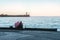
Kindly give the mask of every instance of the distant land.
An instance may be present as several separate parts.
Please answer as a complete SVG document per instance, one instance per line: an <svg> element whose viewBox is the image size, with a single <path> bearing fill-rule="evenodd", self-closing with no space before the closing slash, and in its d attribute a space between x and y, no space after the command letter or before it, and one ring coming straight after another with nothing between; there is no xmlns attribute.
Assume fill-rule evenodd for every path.
<svg viewBox="0 0 60 40"><path fill-rule="evenodd" d="M0 17L30 17L29 13L28 15L27 13L27 11L25 15L10 15L4 14L6 15L2 14L1 13Z"/></svg>

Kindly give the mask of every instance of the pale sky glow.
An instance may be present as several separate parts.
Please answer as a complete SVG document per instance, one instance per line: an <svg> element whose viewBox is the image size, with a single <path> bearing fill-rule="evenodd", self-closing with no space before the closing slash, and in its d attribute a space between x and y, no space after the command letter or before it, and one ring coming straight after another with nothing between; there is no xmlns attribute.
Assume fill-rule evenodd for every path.
<svg viewBox="0 0 60 40"><path fill-rule="evenodd" d="M0 14L4 13L5 14L13 14L15 15L18 14L16 15L21 14L25 14L26 10L29 14L30 13L31 16L60 16L60 0L0 0Z"/></svg>

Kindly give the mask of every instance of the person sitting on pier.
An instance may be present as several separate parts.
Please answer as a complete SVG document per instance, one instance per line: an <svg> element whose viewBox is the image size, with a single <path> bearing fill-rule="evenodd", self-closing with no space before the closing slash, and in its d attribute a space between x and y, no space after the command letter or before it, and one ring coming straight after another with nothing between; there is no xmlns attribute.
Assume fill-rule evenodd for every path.
<svg viewBox="0 0 60 40"><path fill-rule="evenodd" d="M20 22L20 26L19 24L21 30L22 28L23 30L23 24L21 20Z"/></svg>
<svg viewBox="0 0 60 40"><path fill-rule="evenodd" d="M15 28L18 29L23 29L23 25L22 20L20 23L19 21L15 23Z"/></svg>

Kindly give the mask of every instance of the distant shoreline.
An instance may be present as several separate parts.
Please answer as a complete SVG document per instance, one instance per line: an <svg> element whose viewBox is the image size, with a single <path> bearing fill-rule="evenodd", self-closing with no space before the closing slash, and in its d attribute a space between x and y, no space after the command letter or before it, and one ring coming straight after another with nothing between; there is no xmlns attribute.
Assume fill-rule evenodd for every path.
<svg viewBox="0 0 60 40"><path fill-rule="evenodd" d="M30 17L30 15L0 15L0 17Z"/></svg>

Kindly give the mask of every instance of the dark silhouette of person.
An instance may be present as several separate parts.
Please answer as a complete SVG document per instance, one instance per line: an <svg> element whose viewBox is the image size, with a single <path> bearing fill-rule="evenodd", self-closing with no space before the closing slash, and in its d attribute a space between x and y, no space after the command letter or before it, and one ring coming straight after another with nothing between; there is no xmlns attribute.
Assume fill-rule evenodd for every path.
<svg viewBox="0 0 60 40"><path fill-rule="evenodd" d="M21 20L19 23L19 21L15 23L15 28L18 29L23 29L23 24Z"/></svg>
<svg viewBox="0 0 60 40"><path fill-rule="evenodd" d="M20 29L23 29L23 25L22 21L20 21L19 26Z"/></svg>

